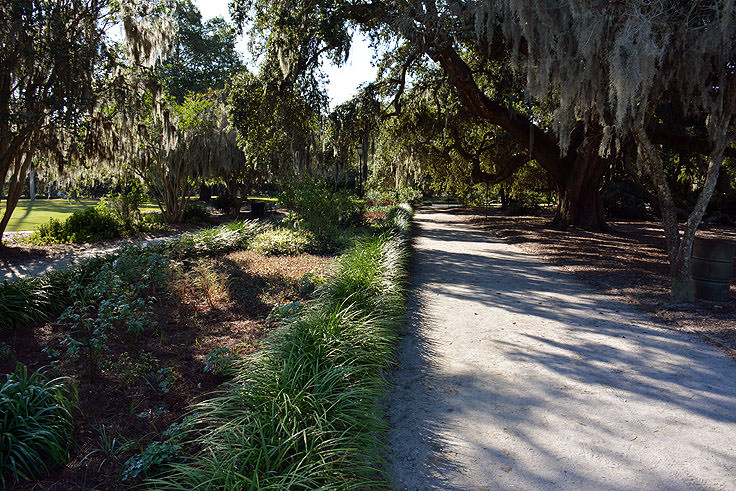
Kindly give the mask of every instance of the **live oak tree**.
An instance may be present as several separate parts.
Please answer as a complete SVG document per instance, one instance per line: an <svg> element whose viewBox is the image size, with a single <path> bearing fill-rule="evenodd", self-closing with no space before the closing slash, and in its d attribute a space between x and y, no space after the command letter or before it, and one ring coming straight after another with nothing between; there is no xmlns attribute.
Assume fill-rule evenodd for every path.
<svg viewBox="0 0 736 491"><path fill-rule="evenodd" d="M411 69L412 86L396 96L393 105L400 107L400 111L389 112L382 124L378 147L377 164L374 172L385 180L392 174L398 188L405 182L428 186L434 191L451 193L463 199L470 199L471 195L485 194L489 187L505 182L505 189L514 176L529 160L528 156L510 136L500 128L471 113L460 101L456 93L438 68L429 63L422 63ZM502 67L489 67L485 70L493 79L486 79L487 90L495 90L493 85L499 82L507 84L514 75ZM521 112L531 114L539 108L525 104L519 90L510 93L509 102ZM379 85L392 92L391 81L401 81L393 73L381 75ZM547 176L542 170L536 180L546 185Z"/></svg>
<svg viewBox="0 0 736 491"><path fill-rule="evenodd" d="M94 82L94 70L104 55L103 30L109 9L105 0L8 0L0 5L0 132L0 185L8 187L3 215L0 221L0 240L17 204L33 160L42 154L46 160L61 165L73 158L79 151L79 135L83 130L81 117L95 105Z"/></svg>
<svg viewBox="0 0 736 491"><path fill-rule="evenodd" d="M269 42L278 46L280 57L291 61L283 65L293 71L314 69L320 54L328 53L338 60L349 50L349 38L346 34L350 25L357 25L377 39L390 39L400 46L393 52L400 76L400 88L405 87L406 68L427 55L443 68L449 81L456 89L461 100L473 114L503 128L526 150L529 158L537 160L549 173L557 187L560 198L557 221L561 225L576 225L591 229L605 228L597 185L610 162L598 155L599 139L592 128L588 133L582 124L574 129L565 154L555 133L537 125L524 114L507 104L503 93L496 97L483 91L474 78L474 72L467 60L466 54L501 63L511 58L510 50L503 45L492 51L477 49L474 35L475 13L468 5L437 3L432 0L407 2L349 2L326 0L316 2L255 0L236 0L231 4L240 21L253 19L254 33L268 38Z"/></svg>
<svg viewBox="0 0 736 491"><path fill-rule="evenodd" d="M512 2L488 2L477 7L475 15L487 21L479 40L490 43L497 34L495 18L502 18L502 36L514 54L524 51L524 61L519 63L527 76L527 90L536 95L555 94L559 103L554 119L563 149L572 142L566 138L581 121L588 128L598 128L598 155L608 156L620 149L633 136L641 163L650 175L660 202L672 278L671 295L674 301L693 300L690 270L690 257L695 233L715 188L720 165L735 137L733 124L736 113L736 8L732 1L682 2L658 0L647 2L607 2L596 5L570 0L551 3L538 1ZM685 151L695 151L708 155L708 168L697 202L690 213L683 234L679 231L675 205L663 171L660 144ZM662 134L659 116L668 105L676 108L697 127L704 128L705 139L688 138L680 126L680 135Z"/></svg>
<svg viewBox="0 0 736 491"><path fill-rule="evenodd" d="M323 52L344 53L346 48L344 32L348 25L357 25L378 38L396 40L409 46L402 63L406 66L419 56L428 56L440 66L470 112L507 131L525 152L548 172L561 196L556 221L559 225L575 225L594 230L605 227L598 188L605 170L634 144L644 166L650 170L661 204L672 274L672 298L677 301L692 298L689 259L694 234L709 199L723 154L733 154L733 93L736 40L734 4L729 0L686 2L662 0L617 2L572 0L487 0L468 2L453 0L364 1L236 0L232 4L242 20L252 16L258 31L276 40L293 67L306 67L315 56ZM702 194L688 220L686 233L680 235L658 155L662 145L680 151L692 151L708 155L709 165ZM552 128L544 128L493 93L484 92L468 59L469 53L485 62L512 64L524 76L526 97L553 102L554 115ZM694 139L681 130L674 133L664 131L657 111L667 104L678 106L706 136Z"/></svg>

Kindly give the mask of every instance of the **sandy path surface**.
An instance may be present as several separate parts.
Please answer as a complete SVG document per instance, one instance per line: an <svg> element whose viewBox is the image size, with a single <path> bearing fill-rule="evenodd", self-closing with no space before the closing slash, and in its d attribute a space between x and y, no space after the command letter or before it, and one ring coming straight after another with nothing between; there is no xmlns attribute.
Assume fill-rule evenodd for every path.
<svg viewBox="0 0 736 491"><path fill-rule="evenodd" d="M573 276L464 223L464 217L422 211L415 216L416 243L409 322L400 345L400 364L395 374L396 385L390 406L391 471L398 489L599 489L624 490L736 489L736 361L692 335L655 326L645 314L630 305L597 293Z"/></svg>

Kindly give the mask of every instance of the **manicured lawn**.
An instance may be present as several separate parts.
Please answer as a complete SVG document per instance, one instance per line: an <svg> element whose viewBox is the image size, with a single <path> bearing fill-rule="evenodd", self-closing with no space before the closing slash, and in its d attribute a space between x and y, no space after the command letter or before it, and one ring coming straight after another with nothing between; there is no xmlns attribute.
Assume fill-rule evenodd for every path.
<svg viewBox="0 0 736 491"><path fill-rule="evenodd" d="M51 217L60 220L65 219L74 212L89 206L95 206L99 200L80 200L78 201L62 199L36 199L34 203L27 199L22 199L19 202L8 224L7 231L18 231L33 230L37 229L39 225L47 222ZM141 211L146 212L159 211L158 205L151 203L141 205ZM4 210L4 205L0 209L0 215Z"/></svg>
<svg viewBox="0 0 736 491"><path fill-rule="evenodd" d="M275 197L263 196L248 196L248 199L251 200L266 201L264 202L276 203L279 199Z"/></svg>

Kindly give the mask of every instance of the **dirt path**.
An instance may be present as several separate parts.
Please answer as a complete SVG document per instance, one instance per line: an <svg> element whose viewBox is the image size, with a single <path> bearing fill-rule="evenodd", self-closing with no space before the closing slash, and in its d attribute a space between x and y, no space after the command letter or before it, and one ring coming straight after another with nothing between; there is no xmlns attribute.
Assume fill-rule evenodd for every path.
<svg viewBox="0 0 736 491"><path fill-rule="evenodd" d="M158 243L167 241L182 235L181 232L163 235L150 235L145 237L133 239L118 239L101 245L87 244L77 247L55 257L43 257L18 261L6 261L0 264L0 283L4 280L11 281L24 278L41 275L50 271L66 268L72 260L80 260L110 253L115 251L127 243L140 245L144 243L152 245Z"/></svg>
<svg viewBox="0 0 736 491"><path fill-rule="evenodd" d="M410 306L411 317L400 346L400 365L395 375L396 386L390 408L392 460L391 469L397 489L669 489L736 489L736 361L690 334L657 327L643 312L610 296L597 294L571 275L464 223L464 217L441 213L420 212L416 216L416 249Z"/></svg>

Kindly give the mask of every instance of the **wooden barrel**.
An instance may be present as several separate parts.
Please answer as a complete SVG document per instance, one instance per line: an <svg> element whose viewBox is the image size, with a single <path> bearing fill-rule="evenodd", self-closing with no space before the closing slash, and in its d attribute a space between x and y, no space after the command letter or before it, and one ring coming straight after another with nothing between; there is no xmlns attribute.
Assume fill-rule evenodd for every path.
<svg viewBox="0 0 736 491"><path fill-rule="evenodd" d="M736 244L718 240L697 238L694 242L692 256L692 274L695 296L700 299L712 301L728 301L730 284L733 272L733 261L736 250Z"/></svg>

